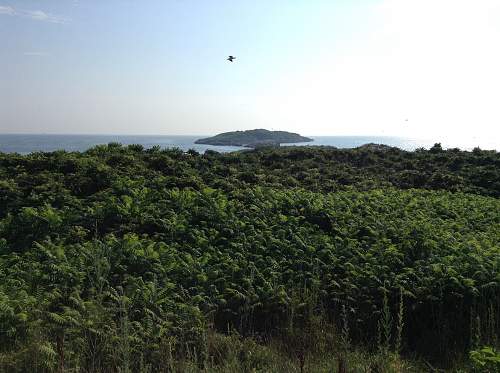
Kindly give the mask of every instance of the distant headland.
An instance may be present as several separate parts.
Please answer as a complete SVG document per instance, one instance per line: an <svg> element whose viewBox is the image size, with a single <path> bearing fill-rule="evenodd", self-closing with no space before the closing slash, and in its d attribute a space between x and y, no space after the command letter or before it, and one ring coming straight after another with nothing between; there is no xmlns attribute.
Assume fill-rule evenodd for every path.
<svg viewBox="0 0 500 373"><path fill-rule="evenodd" d="M241 146L253 148L263 146L278 146L282 143L292 143L311 142L313 139L301 136L301 135L284 131L271 131L264 129L253 129L255 130L237 131L222 133L212 137L200 139L195 141L196 144L200 144L222 146Z"/></svg>

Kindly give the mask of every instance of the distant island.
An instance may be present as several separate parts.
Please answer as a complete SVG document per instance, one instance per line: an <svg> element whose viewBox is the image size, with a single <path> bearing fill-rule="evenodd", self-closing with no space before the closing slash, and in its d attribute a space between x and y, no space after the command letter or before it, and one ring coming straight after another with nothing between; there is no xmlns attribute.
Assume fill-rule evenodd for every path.
<svg viewBox="0 0 500 373"><path fill-rule="evenodd" d="M237 131L222 133L212 137L200 139L195 141L196 144L202 144L220 146L243 146L252 148L264 146L278 146L282 143L292 143L311 142L313 139L301 136L301 135L284 131L271 131L264 129L253 129L255 130Z"/></svg>

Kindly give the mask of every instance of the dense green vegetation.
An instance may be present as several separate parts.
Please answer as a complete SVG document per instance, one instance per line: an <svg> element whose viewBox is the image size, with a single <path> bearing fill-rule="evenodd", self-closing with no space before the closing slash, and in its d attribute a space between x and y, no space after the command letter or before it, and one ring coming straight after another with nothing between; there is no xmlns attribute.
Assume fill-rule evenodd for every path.
<svg viewBox="0 0 500 373"><path fill-rule="evenodd" d="M255 147L259 145L269 144L294 143L309 142L314 140L299 135L299 134L282 131L271 131L263 129L253 129L255 130L238 131L222 133L212 137L197 140L195 143L200 144L236 146L240 146Z"/></svg>
<svg viewBox="0 0 500 373"><path fill-rule="evenodd" d="M498 152L445 150L438 145L427 151L407 152L390 147L367 146L350 150L308 147L272 149L224 154L187 152L111 144L79 153L0 154L0 371L79 371L83 372L178 371L341 371L344 363L351 371L420 372L430 365L487 371L497 369L500 322L500 156Z"/></svg>

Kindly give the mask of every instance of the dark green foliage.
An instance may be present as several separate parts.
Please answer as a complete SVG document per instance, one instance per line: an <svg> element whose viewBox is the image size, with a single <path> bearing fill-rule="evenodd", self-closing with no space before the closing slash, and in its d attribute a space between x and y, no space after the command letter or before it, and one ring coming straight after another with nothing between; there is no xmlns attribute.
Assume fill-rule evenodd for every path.
<svg viewBox="0 0 500 373"><path fill-rule="evenodd" d="M337 341L344 341L336 349L346 355L350 345L375 345L380 332L385 354L390 348L443 361L481 344L498 344L500 301L500 246L499 155L495 152L444 151L439 147L412 153L381 147L344 150L321 148L290 148L226 154L153 149L111 144L80 153L37 153L26 156L0 154L0 370L15 371L78 369L85 371L171 371L170 365L187 358L202 367L235 359L248 368L266 369L266 350L241 336L267 341L274 337L284 342L283 356L307 365L306 354L319 354ZM232 331L227 339L209 330ZM225 342L240 347L230 350ZM257 355L245 355L248 349Z"/></svg>
<svg viewBox="0 0 500 373"><path fill-rule="evenodd" d="M271 144L279 145L281 143L292 143L309 142L314 140L299 135L299 134L282 131L271 131L263 129L253 129L255 130L238 131L222 133L212 137L197 140L195 143L200 144L238 146L257 147L258 145Z"/></svg>

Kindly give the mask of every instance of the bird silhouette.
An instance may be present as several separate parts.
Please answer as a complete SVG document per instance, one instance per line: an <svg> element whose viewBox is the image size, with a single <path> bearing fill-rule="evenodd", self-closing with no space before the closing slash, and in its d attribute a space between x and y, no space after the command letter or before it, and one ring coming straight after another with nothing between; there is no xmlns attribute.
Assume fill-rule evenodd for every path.
<svg viewBox="0 0 500 373"><path fill-rule="evenodd" d="M230 55L227 59L228 61L232 62L237 58L235 57Z"/></svg>

